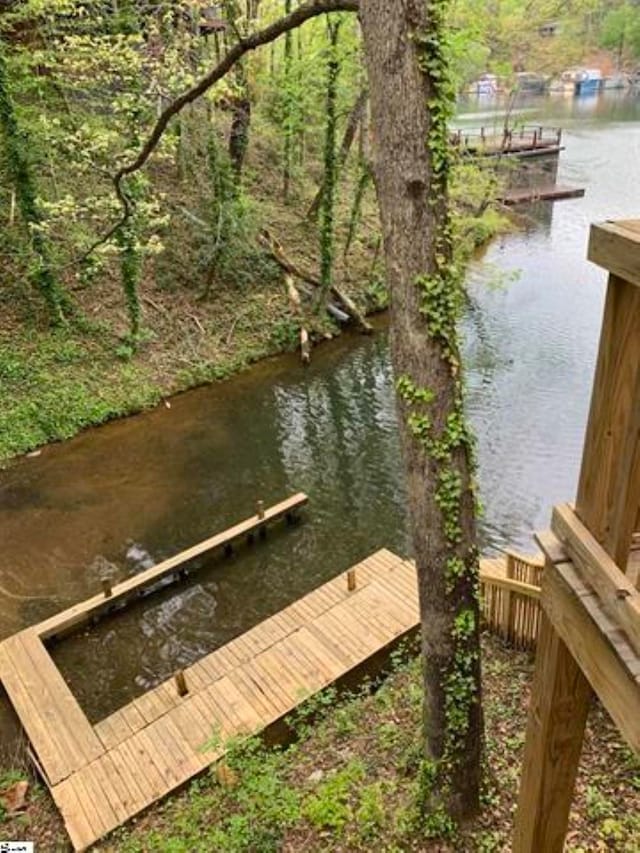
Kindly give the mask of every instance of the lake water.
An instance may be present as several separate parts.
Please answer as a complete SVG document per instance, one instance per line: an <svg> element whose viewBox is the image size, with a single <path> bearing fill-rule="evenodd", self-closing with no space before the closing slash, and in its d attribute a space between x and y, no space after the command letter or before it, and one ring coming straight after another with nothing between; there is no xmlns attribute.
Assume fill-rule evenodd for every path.
<svg viewBox="0 0 640 853"><path fill-rule="evenodd" d="M157 594L114 618L57 646L54 655L86 712L96 720L378 548L409 552L390 365L384 322L372 338L349 335L314 351L311 367L303 370L296 355L267 361L230 382L189 392L148 413L84 433L0 474L0 636L7 635L96 592L105 560L118 566L122 578L252 514L258 497L271 504L298 489L307 492L311 500L302 525L273 533L268 540L225 561L211 561L186 584ZM605 274L584 260L590 222L640 216L640 99L612 96L607 98L546 100L522 105L526 119L565 127L558 181L586 187L586 198L528 208L527 226L495 241L469 271L472 306L464 321L469 410L479 441L480 483L485 512L481 527L483 549L490 551L510 544L532 550L531 532L547 525L552 503L574 497L601 317ZM497 123L495 105L475 102L461 106L460 124ZM14 731L6 713L0 719L6 744Z"/></svg>

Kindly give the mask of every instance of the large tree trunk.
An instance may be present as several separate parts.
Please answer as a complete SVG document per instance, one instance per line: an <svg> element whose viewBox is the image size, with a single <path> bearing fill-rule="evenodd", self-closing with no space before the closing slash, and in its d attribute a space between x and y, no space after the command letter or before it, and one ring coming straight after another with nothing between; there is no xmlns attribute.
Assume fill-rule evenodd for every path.
<svg viewBox="0 0 640 853"><path fill-rule="evenodd" d="M447 193L446 114L443 119L438 107L445 97L439 73L447 68L442 52L443 3L439 0L361 0L360 9L371 98L375 177L382 222L388 281L391 295L392 356L397 385L399 419L419 586L424 664L425 763L423 772L425 807L461 820L470 816L478 809L482 728L477 587L477 562L471 440L463 422L460 370L455 324L460 285L453 272Z"/></svg>

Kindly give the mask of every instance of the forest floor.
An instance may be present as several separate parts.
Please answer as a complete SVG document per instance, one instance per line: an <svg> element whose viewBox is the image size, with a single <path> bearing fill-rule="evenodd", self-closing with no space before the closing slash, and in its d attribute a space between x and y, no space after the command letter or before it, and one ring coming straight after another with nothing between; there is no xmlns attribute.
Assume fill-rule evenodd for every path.
<svg viewBox="0 0 640 853"><path fill-rule="evenodd" d="M331 692L320 695L290 723L298 736L294 744L284 749L268 749L256 741L232 745L222 770L214 768L180 793L162 802L94 849L109 853L244 853L346 851L444 851L489 853L510 850L526 723L526 710L533 666L531 655L506 648L500 640L484 635L483 683L486 724L486 770L481 815L472 826L439 840L430 840L418 808L420 751L421 681L419 658L396 657L391 674L377 690L365 689L358 695L338 698ZM593 702L567 837L567 853L606 851L634 853L640 849L640 766L601 707ZM48 794L32 780L24 814L0 822L0 839L35 840L37 851L65 851L67 844L62 823ZM4 776L5 784L19 778L15 772Z"/></svg>

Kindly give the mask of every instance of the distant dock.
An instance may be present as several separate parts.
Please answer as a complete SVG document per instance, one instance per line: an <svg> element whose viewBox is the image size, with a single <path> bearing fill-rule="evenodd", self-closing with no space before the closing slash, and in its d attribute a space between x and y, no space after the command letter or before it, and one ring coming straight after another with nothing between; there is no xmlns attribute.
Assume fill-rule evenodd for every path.
<svg viewBox="0 0 640 853"><path fill-rule="evenodd" d="M585 189L575 187L552 184L542 186L536 186L512 188L505 191L498 200L503 204L509 206L513 206L526 203L533 203L541 201L556 201L569 199L582 198L585 194Z"/></svg>
<svg viewBox="0 0 640 853"><path fill-rule="evenodd" d="M489 157L512 156L524 157L531 156L545 156L558 155L562 149L562 129L557 127L549 128L542 126L523 126L516 129L489 127L482 126L477 128L458 129L451 136L451 143L464 154L471 156Z"/></svg>

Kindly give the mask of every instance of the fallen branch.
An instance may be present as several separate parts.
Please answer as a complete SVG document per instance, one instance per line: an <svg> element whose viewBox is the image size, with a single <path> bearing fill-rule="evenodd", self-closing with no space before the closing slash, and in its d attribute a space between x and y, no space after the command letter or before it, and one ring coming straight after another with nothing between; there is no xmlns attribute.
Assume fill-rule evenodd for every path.
<svg viewBox="0 0 640 853"><path fill-rule="evenodd" d="M310 342L308 332L303 322L302 302L299 292L295 286L293 277L290 273L285 272L284 279L288 297L293 312L298 318L300 322L300 342L301 358L304 365L310 363Z"/></svg>
<svg viewBox="0 0 640 853"><path fill-rule="evenodd" d="M287 257L279 241L264 228L259 235L259 242L284 272L294 276L310 284L316 288L321 288L321 283L319 279L296 265ZM369 334L374 330L350 297L341 291L336 285L331 285L331 291L347 312L355 321L364 333Z"/></svg>

